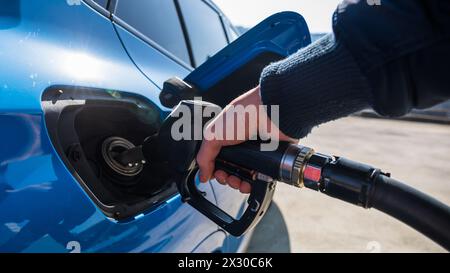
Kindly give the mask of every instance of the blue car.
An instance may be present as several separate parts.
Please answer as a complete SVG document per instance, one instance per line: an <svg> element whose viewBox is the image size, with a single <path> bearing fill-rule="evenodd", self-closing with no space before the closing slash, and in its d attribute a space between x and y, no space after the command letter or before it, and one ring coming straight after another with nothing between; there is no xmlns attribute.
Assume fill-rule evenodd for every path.
<svg viewBox="0 0 450 273"><path fill-rule="evenodd" d="M149 161L130 166L122 166L113 160L115 154L140 143L156 132L171 109L162 106L159 96L165 81L172 77L196 79L199 86L207 86L219 81L243 65L242 61L258 55L265 60L252 70L257 77L257 72L263 65L287 55L310 42L309 31L303 40L278 39L275 44L248 43L252 38L239 38L241 44L251 44L245 56L238 56L240 63L232 59L211 77L204 76L214 58L216 65L221 62L215 54L239 37L236 30L218 8L210 0L125 0L4 0L0 4L0 252L238 252L244 249L249 236L233 237L181 200L174 181L170 180L170 170L162 170ZM208 199L236 218L245 210L247 197L213 181L199 186ZM218 90L213 94L206 94L212 101L224 103L235 94L221 94ZM283 14L303 23L300 32L305 32L305 24L299 15ZM271 54L260 54L262 49L267 53L267 47L272 48ZM294 30L289 35L298 36Z"/></svg>

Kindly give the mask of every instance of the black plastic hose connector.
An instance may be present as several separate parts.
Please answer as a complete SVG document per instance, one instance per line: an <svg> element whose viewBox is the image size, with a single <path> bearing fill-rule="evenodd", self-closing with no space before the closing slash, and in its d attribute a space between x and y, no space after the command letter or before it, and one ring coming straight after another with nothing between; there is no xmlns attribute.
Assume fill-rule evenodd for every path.
<svg viewBox="0 0 450 273"><path fill-rule="evenodd" d="M323 167L322 172L322 185L320 190L324 193L330 196L365 208L369 208L370 201L369 199L373 190L374 183L373 182L374 177L380 173L381 171L368 165L342 158L338 158L330 162Z"/></svg>

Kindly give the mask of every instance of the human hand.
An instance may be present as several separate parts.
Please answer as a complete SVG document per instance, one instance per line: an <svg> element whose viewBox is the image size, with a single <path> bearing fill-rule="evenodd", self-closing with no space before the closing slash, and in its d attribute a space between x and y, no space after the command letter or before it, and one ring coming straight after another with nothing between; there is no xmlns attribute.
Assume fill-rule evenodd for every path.
<svg viewBox="0 0 450 273"><path fill-rule="evenodd" d="M264 110L259 110L262 103L259 86L258 86L232 101L204 130L204 139L196 158L200 169L200 181L205 183L214 177L220 184L227 185L235 189L239 189L243 193L250 193L251 189L250 184L233 175L228 175L224 170L215 170L215 160L219 153L222 147L236 145L244 142L248 140L252 137L262 133L269 135L271 139L274 139L279 141L298 142L298 141L287 136L280 131L272 122ZM249 111L245 111L249 105L256 107L256 117ZM262 132L259 129L260 124L265 124L266 132ZM242 117L240 119L235 117Z"/></svg>

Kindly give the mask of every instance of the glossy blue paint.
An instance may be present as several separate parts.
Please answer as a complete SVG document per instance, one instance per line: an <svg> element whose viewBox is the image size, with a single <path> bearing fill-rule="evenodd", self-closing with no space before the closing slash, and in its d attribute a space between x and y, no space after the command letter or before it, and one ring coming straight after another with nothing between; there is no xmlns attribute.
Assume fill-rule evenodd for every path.
<svg viewBox="0 0 450 273"><path fill-rule="evenodd" d="M159 106L158 95L160 90L139 71L124 50L111 21L99 14L83 2L73 5L78 1L50 0L42 1L22 0L3 3L2 9L17 9L17 16L0 17L0 63L0 123L1 127L0 146L0 252L67 252L80 250L84 252L193 252L202 244L202 251L214 250L221 247L223 242L216 240L204 241L219 228L180 200L178 195L157 208L153 208L137 219L126 223L118 223L108 218L97 208L63 164L52 145L46 131L41 104L42 92L49 87L60 84L126 91L144 95ZM167 67L167 74L183 76L182 67ZM205 192L213 198L210 185L202 185ZM170 61L162 61L163 55L154 58L163 64ZM161 111L168 110L161 107Z"/></svg>
<svg viewBox="0 0 450 273"><path fill-rule="evenodd" d="M146 97L158 107L163 115L170 110L161 106L158 98L162 84L169 77L176 76L183 78L189 74L190 69L180 64L118 25L81 0L14 0L2 2L2 14L8 16L0 16L0 129L0 243L0 252L203 252L216 251L235 252L243 238L233 238L220 231L218 227L188 205L181 202L178 195L134 218L120 223L106 217L90 198L66 167L55 150L48 135L40 99L44 91L53 86L65 85L98 88L106 90L116 90L138 94ZM216 183L199 185L209 198L234 215L238 215L243 207L244 196L228 189L220 188ZM235 66L225 66L214 71L219 76L228 74Z"/></svg>
<svg viewBox="0 0 450 273"><path fill-rule="evenodd" d="M263 21L216 54L190 74L184 79L188 82L193 83L201 90L207 90L225 78L250 61L262 54L272 53L281 56L287 56L308 45L312 42L308 27L302 16L294 12L282 12L273 15Z"/></svg>
<svg viewBox="0 0 450 273"><path fill-rule="evenodd" d="M143 73L147 76L160 88L162 88L164 81L176 75L182 79L192 71L187 68L182 66L173 60L169 58L144 41L136 38L133 34L129 32L119 25L114 22L114 26L129 55Z"/></svg>

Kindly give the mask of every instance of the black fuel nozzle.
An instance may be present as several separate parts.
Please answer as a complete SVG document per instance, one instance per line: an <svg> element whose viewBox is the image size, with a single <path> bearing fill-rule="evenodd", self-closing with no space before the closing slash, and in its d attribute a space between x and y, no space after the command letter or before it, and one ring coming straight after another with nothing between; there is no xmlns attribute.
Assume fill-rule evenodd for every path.
<svg viewBox="0 0 450 273"><path fill-rule="evenodd" d="M159 97L162 105L169 108L172 108L176 106L183 100L191 100L197 95L199 95L199 90L192 84L188 83L181 79L177 77L173 77L168 80L164 82L162 90Z"/></svg>
<svg viewBox="0 0 450 273"><path fill-rule="evenodd" d="M147 161L166 164L171 172L171 177L176 183L183 201L187 202L232 235L239 236L258 223L265 213L272 199L277 181L286 183L299 188L306 187L316 190L322 189L322 170L334 159L325 155L317 154L310 148L281 141L276 149L268 151L262 150L262 141L249 141L242 144L223 148L216 159L216 169L221 169L250 183L252 188L248 201L249 206L240 219L235 219L208 201L198 189L194 178L198 170L195 159L203 138L203 127L222 110L219 106L201 101L181 101L178 105L165 120L157 134L146 139L142 146L142 154ZM184 118L184 125L190 125L192 129L184 133L182 137L176 136L178 123ZM130 152L120 157L125 159L129 154L133 155L141 153Z"/></svg>
<svg viewBox="0 0 450 273"><path fill-rule="evenodd" d="M206 199L202 192L197 189L197 183L195 177L198 170L195 159L203 138L203 127L222 110L219 106L201 101L181 101L165 120L157 134L146 139L142 146L142 152L147 161L166 165L171 173L171 177L176 183L182 199L226 231L235 236L240 236L257 224L264 215L271 201L275 188L276 181L261 172L257 172L240 165L240 161L233 163L237 158L244 158L246 154L250 156L260 154L255 152L260 148L250 143L239 147L243 149L235 152L236 146L229 150L225 149L216 162L218 168L222 168L239 176L252 184L252 190L247 201L248 207L239 219L234 218ZM181 137L175 135L177 124L184 118L185 124L192 125L191 129Z"/></svg>
<svg viewBox="0 0 450 273"><path fill-rule="evenodd" d="M144 164L148 163L142 152L142 146L136 146L131 148L124 151L115 157L115 158L118 162L124 166L132 166L136 164Z"/></svg>
<svg viewBox="0 0 450 273"><path fill-rule="evenodd" d="M129 151L119 157L126 162L142 154L147 161L166 165L171 172L171 177L176 183L183 201L187 202L232 235L239 236L258 223L265 213L272 199L277 180L296 187L306 187L317 190L320 188L322 168L333 159L316 153L310 148L285 142L280 142L277 149L269 151L261 150L262 141L249 141L239 145L226 147L222 149L216 160L216 169L221 169L250 183L252 188L248 201L249 206L239 220L235 219L208 201L196 187L195 175L198 170L195 159L203 138L203 127L222 110L219 106L201 101L181 101L164 121L158 133L146 139L140 151ZM192 127L181 138L175 136L177 124L182 120Z"/></svg>

